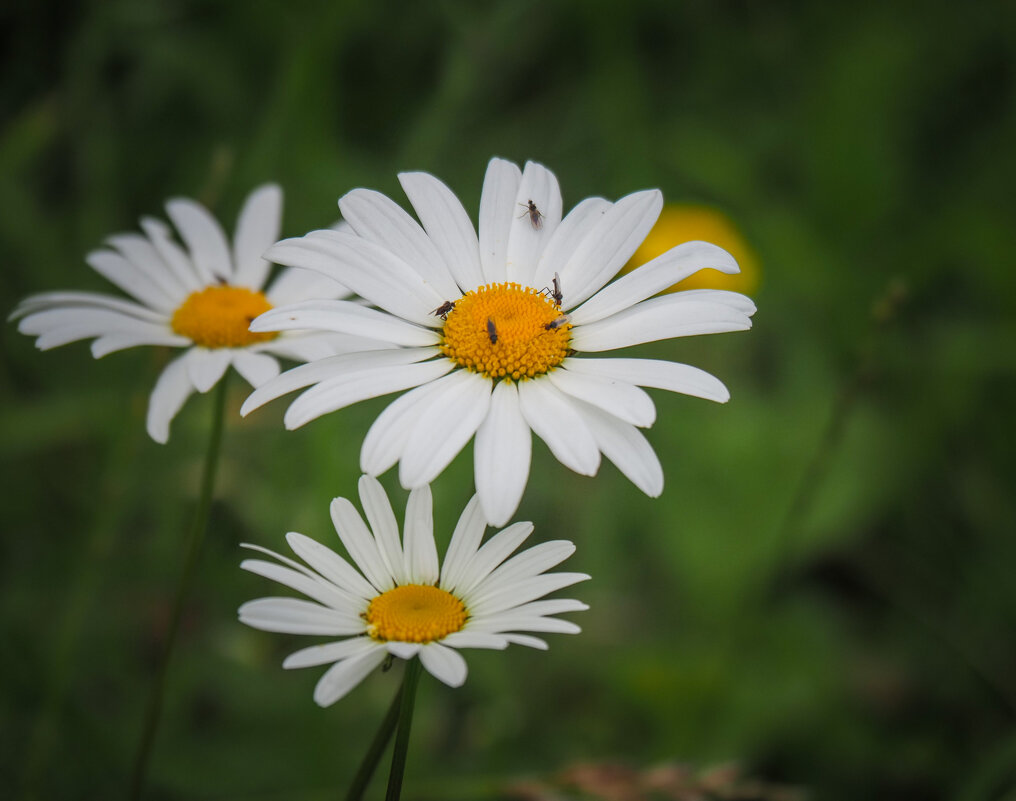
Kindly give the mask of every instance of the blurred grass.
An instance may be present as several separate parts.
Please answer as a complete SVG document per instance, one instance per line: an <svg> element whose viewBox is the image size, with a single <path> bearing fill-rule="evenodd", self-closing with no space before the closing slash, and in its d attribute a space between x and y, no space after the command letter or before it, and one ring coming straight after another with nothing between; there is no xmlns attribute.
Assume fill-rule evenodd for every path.
<svg viewBox="0 0 1016 801"><path fill-rule="evenodd" d="M204 195L228 224L253 184L276 179L286 188L285 235L332 223L337 196L361 184L401 197L396 172L421 168L441 176L474 211L489 156L542 160L560 177L567 207L590 193L611 197L658 185L670 202L705 203L730 215L759 256L764 277L752 333L648 345L642 352L700 365L725 379L733 395L727 407L656 393L660 419L648 435L664 464L667 487L661 500L645 499L606 463L595 480L572 475L537 444L531 482L518 518L535 520L538 538L571 537L580 547L568 566L594 575L577 593L591 604L581 637L556 639L549 653L470 654L470 681L458 692L424 682L406 783L462 798L516 777L552 773L571 760L687 761L704 765L735 758L762 778L808 788L815 798L1003 799L1014 793L1016 503L1013 499L1016 389L1014 137L1016 130L1016 14L1000 1L960 10L953 4L515 3L475 4L130 2L19 4L4 7L0 115L0 305L9 310L26 293L60 288L107 289L81 257L174 194ZM3 330L0 425L4 502L0 787L18 789L33 772L37 798L111 798L123 788L180 558L181 532L197 487L207 397L189 401L163 448L143 436L145 400L166 354L140 349L94 362L82 344L41 354L9 324ZM279 403L227 427L221 488L153 762L152 798L332 799L354 769L397 683L388 673L324 712L309 698L318 670L283 673L278 663L297 644L238 626L234 608L269 587L237 569L241 540L278 548L287 529L328 539L327 500L355 491L359 444L382 399L285 433ZM439 532L448 532L473 487L468 449L434 486ZM32 727L61 677L68 691L47 742ZM878 325L871 308L896 279L908 292L889 325ZM83 622L77 643L59 631L67 602ZM812 491L806 472L822 465Z"/></svg>

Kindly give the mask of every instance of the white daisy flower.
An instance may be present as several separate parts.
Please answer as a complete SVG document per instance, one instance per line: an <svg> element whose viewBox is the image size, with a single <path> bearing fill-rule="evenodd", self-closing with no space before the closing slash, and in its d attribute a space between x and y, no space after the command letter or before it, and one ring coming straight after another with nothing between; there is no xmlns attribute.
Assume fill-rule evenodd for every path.
<svg viewBox="0 0 1016 801"><path fill-rule="evenodd" d="M284 270L266 291L262 291L272 264L261 256L279 236L283 191L270 183L251 192L239 216L232 247L218 222L203 206L190 199L172 199L165 206L187 249L174 242L169 226L154 217L141 218L144 234L124 233L108 237L109 248L89 252L85 260L95 270L134 299L90 292L62 291L37 294L22 300L11 316L22 333L38 337L35 344L42 351L79 340L95 338L90 347L95 358L138 345L164 345L188 349L164 368L152 392L147 415L147 431L156 442L166 443L172 419L193 391L208 392L231 365L255 388L280 374L275 355L306 362L345 350L365 350L378 344L355 336L318 332L282 336L270 333L250 333L249 322L272 307L317 298L335 298L350 294L344 287L318 273L296 269Z"/></svg>
<svg viewBox="0 0 1016 801"><path fill-rule="evenodd" d="M424 668L445 684L456 688L466 680L467 666L459 648L503 649L513 643L546 650L546 641L523 632L579 633L579 626L552 615L588 609L585 603L568 599L537 600L548 594L590 577L580 573L544 573L574 553L574 544L563 540L542 543L507 559L534 530L531 522L513 523L480 546L486 526L476 495L466 506L453 533L443 564L439 563L433 532L432 499L429 485L412 490L408 501L403 540L387 494L377 480L365 474L358 485L367 525L349 500L339 497L332 500L331 515L337 533L359 571L336 552L295 531L285 535L290 547L309 567L255 545L244 546L270 555L283 564L256 559L245 560L240 566L305 594L311 601L286 597L261 598L240 606L239 621L258 629L285 633L341 636L345 639L296 651L283 662L285 669L333 664L315 685L314 701L325 707L341 699L390 655L407 660L418 655Z"/></svg>
<svg viewBox="0 0 1016 801"><path fill-rule="evenodd" d="M695 367L661 360L630 358L590 358L594 354L661 339L750 329L755 306L749 298L729 291L695 290L652 297L703 267L735 274L738 265L726 251L704 242L686 242L609 284L651 229L663 205L659 190L637 192L612 203L598 197L584 200L562 218L562 196L554 174L532 161L521 172L514 163L494 158L487 169L479 210L479 235L455 195L438 179L426 173L402 173L399 178L423 226L388 197L367 189L352 190L338 204L354 232L317 231L278 243L266 255L281 264L305 267L342 281L377 309L340 301L312 302L276 309L259 317L250 328L256 332L308 328L359 334L385 343L385 349L330 359L288 371L255 391L240 409L243 414L294 389L315 385L290 404L284 420L289 429L366 398L409 390L386 408L371 427L361 449L361 470L376 476L398 463L400 483L410 489L431 483L475 434L475 486L488 522L502 526L516 510L529 477L532 430L564 465L583 475L596 474L602 453L647 495L658 496L664 487L660 462L639 429L654 424L655 406L643 387L659 388L724 402L730 394L719 380Z"/></svg>

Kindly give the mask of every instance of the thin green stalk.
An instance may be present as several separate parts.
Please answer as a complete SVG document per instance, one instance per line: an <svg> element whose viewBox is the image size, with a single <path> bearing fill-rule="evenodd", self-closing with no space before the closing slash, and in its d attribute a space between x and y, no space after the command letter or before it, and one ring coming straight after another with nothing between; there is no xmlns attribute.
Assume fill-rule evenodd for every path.
<svg viewBox="0 0 1016 801"><path fill-rule="evenodd" d="M139 801L143 792L154 739L158 729L165 690L168 667L175 645L185 603L189 595L207 525L214 487L222 436L227 393L227 374L217 384L213 404L213 415L199 498L189 532L186 559L178 584L165 644L156 672L146 712L143 731L136 753L129 797L133 801Z"/></svg>
<svg viewBox="0 0 1016 801"><path fill-rule="evenodd" d="M407 672L403 677L403 681L378 729L372 742L355 776L345 797L345 801L360 801L387 746L395 730L399 717Z"/></svg>
<svg viewBox="0 0 1016 801"><path fill-rule="evenodd" d="M401 694L402 695L399 713L398 730L396 736L385 801L399 801L404 774L416 693L422 667L419 657L409 660L406 667Z"/></svg>

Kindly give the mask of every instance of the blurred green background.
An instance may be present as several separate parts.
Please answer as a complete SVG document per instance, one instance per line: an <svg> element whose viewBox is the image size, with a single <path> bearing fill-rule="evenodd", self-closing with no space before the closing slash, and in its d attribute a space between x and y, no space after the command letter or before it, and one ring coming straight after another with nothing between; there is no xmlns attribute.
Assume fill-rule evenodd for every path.
<svg viewBox="0 0 1016 801"><path fill-rule="evenodd" d="M660 186L668 200L723 209L758 255L762 280L753 332L659 343L640 352L696 364L723 378L733 394L727 406L655 392L660 419L648 435L665 467L663 498L646 499L606 462L594 480L569 473L539 443L519 518L537 522L536 539L573 538L580 550L566 565L595 577L573 593L591 604L580 637L555 637L550 651L470 652L470 680L455 692L425 678L410 753L405 799L495 799L514 781L543 779L576 762L621 762L641 769L674 759L698 769L733 760L748 773L822 799L1016 799L1016 422L1016 15L1012 4L735 2L417 3L21 2L0 9L0 216L1 308L34 291L108 288L82 256L177 193L202 198L229 226L252 186L273 179L286 189L285 235L297 235L337 219L336 198L354 186L371 186L403 201L396 172L423 169L443 178L475 213L488 158L539 159L558 174L568 208L582 198ZM192 398L164 447L144 435L146 398L168 353L147 347L93 361L83 343L41 354L8 323L2 330L0 461L3 471L0 792L5 798L122 798L179 563L202 458L211 398ZM329 541L328 499L354 493L363 432L387 401L379 398L286 433L281 402L228 425L211 527L174 665L150 781L150 799L322 799L339 797L396 687L398 671L373 677L337 706L321 711L310 700L319 669L283 673L280 660L304 641L250 630L235 623L236 606L275 587L238 569L241 540L282 550L287 529ZM469 449L434 485L439 532L445 539L473 487ZM406 496L391 473L382 478L400 506ZM247 393L233 380L232 411Z"/></svg>

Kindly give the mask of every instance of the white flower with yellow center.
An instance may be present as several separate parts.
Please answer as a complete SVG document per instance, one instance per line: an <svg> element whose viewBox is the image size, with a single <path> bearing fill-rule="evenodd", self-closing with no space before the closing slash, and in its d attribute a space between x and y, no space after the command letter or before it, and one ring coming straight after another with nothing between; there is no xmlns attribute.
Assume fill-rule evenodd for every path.
<svg viewBox="0 0 1016 801"><path fill-rule="evenodd" d="M644 492L654 497L662 492L663 476L658 459L638 428L653 425L656 407L642 387L658 388L725 402L730 395L720 381L695 367L661 360L630 358L589 358L593 354L666 338L749 329L755 306L749 298L729 291L697 290L652 297L703 267L734 274L738 265L726 251L702 241L680 245L608 285L651 229L663 205L659 190L637 192L612 203L600 198L586 198L562 219L562 198L555 175L537 163L528 162L523 173L511 162L493 158L486 173L479 210L479 237L462 205L447 186L427 173L403 173L399 178L423 226L386 196L366 189L352 190L338 204L354 232L318 231L279 243L266 254L278 263L309 268L341 281L378 308L372 309L342 301L311 302L276 309L259 317L251 327L255 332L307 328L359 334L385 343L385 349L329 359L292 369L255 391L242 407L243 414L292 390L310 386L288 409L284 421L289 429L366 398L411 389L384 409L367 434L361 450L361 470L376 476L398 463L400 482L408 489L430 484L475 434L475 482L483 510L492 525L503 525L516 510L529 476L532 430L564 465L585 476L597 473L602 453Z"/></svg>
<svg viewBox="0 0 1016 801"><path fill-rule="evenodd" d="M459 687L465 680L468 668L459 648L503 649L513 643L546 650L547 642L529 633L578 633L580 627L552 615L588 609L584 603L569 599L538 600L545 595L590 577L580 573L544 573L573 554L574 544L562 540L543 543L508 558L533 531L532 523L513 523L481 545L486 526L477 496L467 504L451 537L443 564L439 563L433 532L432 501L429 485L412 490L407 504L403 540L387 494L375 478L362 476L358 487L367 525L347 498L335 498L331 505L331 518L342 542L359 571L333 550L297 532L288 533L286 541L307 566L258 546L245 546L272 556L283 564L256 559L245 560L240 566L305 594L311 601L285 597L260 598L240 606L239 621L262 630L285 633L340 636L346 639L297 651L283 662L285 669L333 664L317 683L313 699L324 707L342 698L390 655L407 660L418 656L424 668L448 686Z"/></svg>
<svg viewBox="0 0 1016 801"><path fill-rule="evenodd" d="M36 347L45 350L79 340L95 338L90 347L95 358L138 345L164 345L189 349L166 366L152 391L147 416L147 431L156 442L166 443L172 419L193 391L208 392L231 365L255 388L279 374L278 356L306 362L349 349L362 351L378 344L357 337L318 331L283 336L248 331L250 321L273 307L314 298L335 298L349 294L343 286L316 273L297 269L286 270L263 292L271 265L261 255L279 236L283 194L277 185L264 185L250 194L240 214L232 246L216 219L201 205L187 198L167 201L166 211L178 230L187 250L174 241L168 225L150 216L140 220L145 234L126 233L108 238L109 249L94 250L85 259L94 270L131 296L133 300L93 292L62 291L37 294L24 299L11 315L22 333L37 337Z"/></svg>

